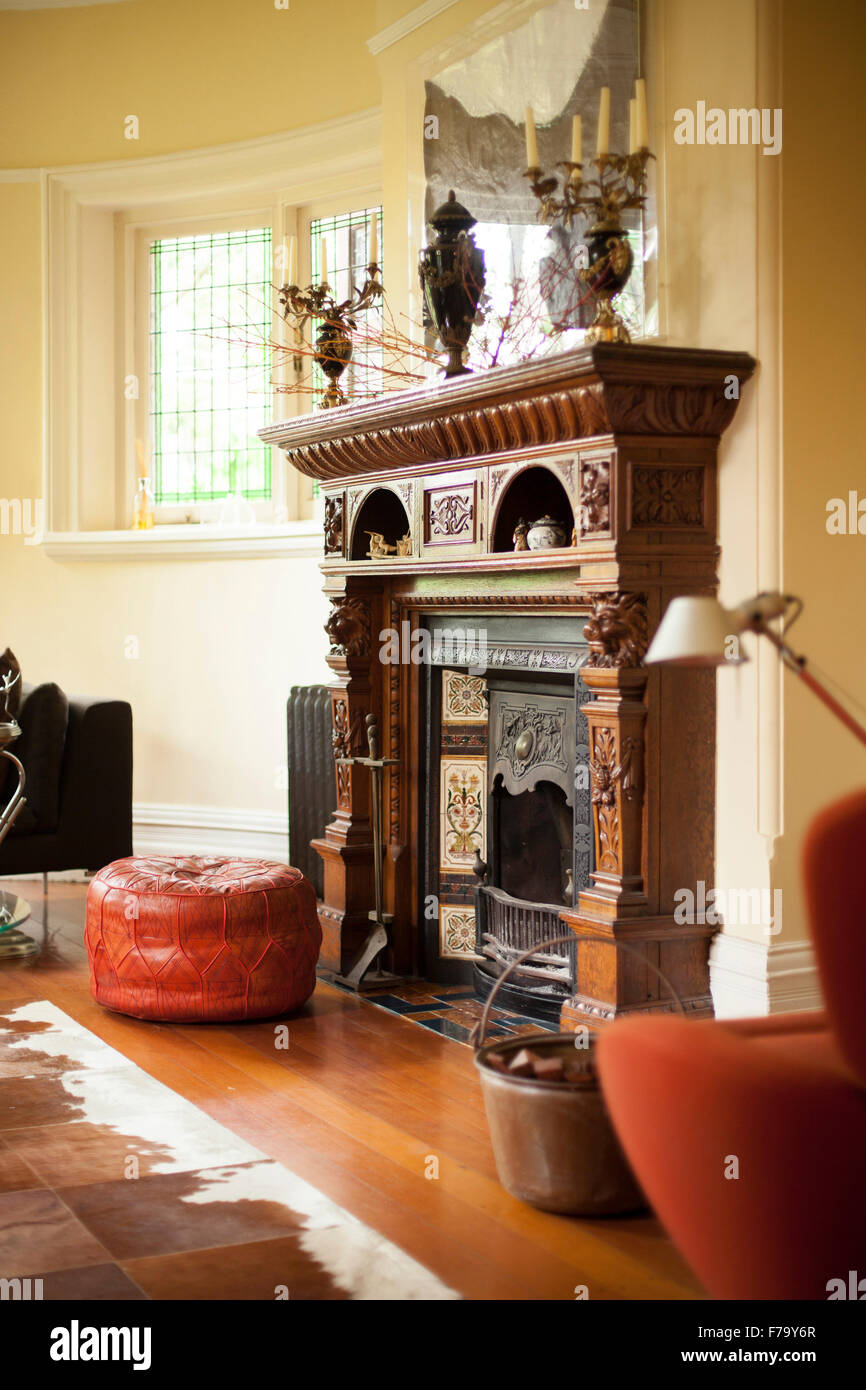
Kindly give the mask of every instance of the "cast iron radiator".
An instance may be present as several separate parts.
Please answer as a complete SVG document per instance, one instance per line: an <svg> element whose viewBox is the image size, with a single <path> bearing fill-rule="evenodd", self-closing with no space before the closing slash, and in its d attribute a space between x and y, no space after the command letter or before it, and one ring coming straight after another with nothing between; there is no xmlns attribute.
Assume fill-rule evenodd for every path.
<svg viewBox="0 0 866 1390"><path fill-rule="evenodd" d="M323 897L323 864L321 858L309 845L312 839L321 837L335 810L336 795L331 715L331 692L328 686L291 687L287 706L289 855L291 864L301 870L315 888L318 898Z"/></svg>

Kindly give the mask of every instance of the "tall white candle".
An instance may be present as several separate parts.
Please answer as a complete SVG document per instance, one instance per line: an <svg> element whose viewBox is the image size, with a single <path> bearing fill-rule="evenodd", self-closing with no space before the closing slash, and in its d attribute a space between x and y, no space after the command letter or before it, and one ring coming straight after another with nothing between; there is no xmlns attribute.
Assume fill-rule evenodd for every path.
<svg viewBox="0 0 866 1390"><path fill-rule="evenodd" d="M571 162L578 165L582 164L582 119L580 115L573 116L572 131L572 143Z"/></svg>
<svg viewBox="0 0 866 1390"><path fill-rule="evenodd" d="M629 154L632 155L636 153L637 149L637 102L635 98L629 99Z"/></svg>
<svg viewBox="0 0 866 1390"><path fill-rule="evenodd" d="M649 149L646 85L645 79L639 77L635 84L635 93L637 105L637 118L636 137L638 149Z"/></svg>
<svg viewBox="0 0 866 1390"><path fill-rule="evenodd" d="M526 147L527 169L540 168L539 161L537 139L533 109L527 105L525 112L526 134Z"/></svg>
<svg viewBox="0 0 866 1390"><path fill-rule="evenodd" d="M328 286L328 267L327 244L326 239L323 235L320 240L320 284Z"/></svg>
<svg viewBox="0 0 866 1390"><path fill-rule="evenodd" d="M374 211L371 215L369 225L369 237L368 264L378 264L379 255L378 238L378 214Z"/></svg>
<svg viewBox="0 0 866 1390"><path fill-rule="evenodd" d="M606 157L609 152L610 128L610 88L605 86L601 90L600 95L596 153L598 158Z"/></svg>

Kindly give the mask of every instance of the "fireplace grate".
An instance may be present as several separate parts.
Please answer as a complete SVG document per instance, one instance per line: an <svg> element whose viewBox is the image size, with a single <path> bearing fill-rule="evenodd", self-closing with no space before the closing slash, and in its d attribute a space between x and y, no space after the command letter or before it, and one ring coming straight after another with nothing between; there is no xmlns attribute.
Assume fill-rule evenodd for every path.
<svg viewBox="0 0 866 1390"><path fill-rule="evenodd" d="M501 974L518 956L546 938L561 935L560 907L554 904L541 904L513 897L500 889L486 885L479 888L477 895L477 953L493 966L497 975ZM514 973L570 994L575 988L575 951L566 949L566 954L537 952Z"/></svg>

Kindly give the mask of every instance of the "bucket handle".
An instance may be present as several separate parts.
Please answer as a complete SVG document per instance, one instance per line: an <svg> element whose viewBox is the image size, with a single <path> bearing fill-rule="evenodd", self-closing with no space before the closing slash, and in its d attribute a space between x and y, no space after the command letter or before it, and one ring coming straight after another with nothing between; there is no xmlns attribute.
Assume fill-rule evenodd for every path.
<svg viewBox="0 0 866 1390"><path fill-rule="evenodd" d="M565 935L549 938L535 945L515 958L497 980L487 999L480 1021L472 1031L469 1041L475 1045L476 1052L484 1046L486 1032L490 1011L497 993L506 980L521 963L541 950L556 945L576 943L578 938L571 932ZM655 973L668 990L682 1016L686 1017L686 1012L679 994L665 974L654 964L633 947L621 941L612 940L610 944L621 950L633 955Z"/></svg>

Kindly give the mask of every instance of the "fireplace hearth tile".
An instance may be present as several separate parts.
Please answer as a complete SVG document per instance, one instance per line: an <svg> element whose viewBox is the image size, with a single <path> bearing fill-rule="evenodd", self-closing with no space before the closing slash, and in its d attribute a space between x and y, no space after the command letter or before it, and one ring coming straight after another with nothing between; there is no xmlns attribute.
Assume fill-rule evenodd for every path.
<svg viewBox="0 0 866 1390"><path fill-rule="evenodd" d="M464 985L444 985L433 982L407 981L405 985L394 986L386 992L365 994L363 1000L464 1045L471 1045L470 1037L484 1010L484 1001ZM531 1034L539 1031L558 1032L558 1026L549 1020L516 1013L512 1010L497 1008L495 1004L490 1013L487 1034L488 1039Z"/></svg>
<svg viewBox="0 0 866 1390"><path fill-rule="evenodd" d="M422 1026L452 1040L468 1044L471 1030L464 1025L449 1018L438 1017L423 1021Z"/></svg>
<svg viewBox="0 0 866 1390"><path fill-rule="evenodd" d="M416 998L406 1000L391 994L380 994L372 993L364 996L366 1000L395 1013L408 1014L421 1010L429 1010L432 1000L420 1001Z"/></svg>

